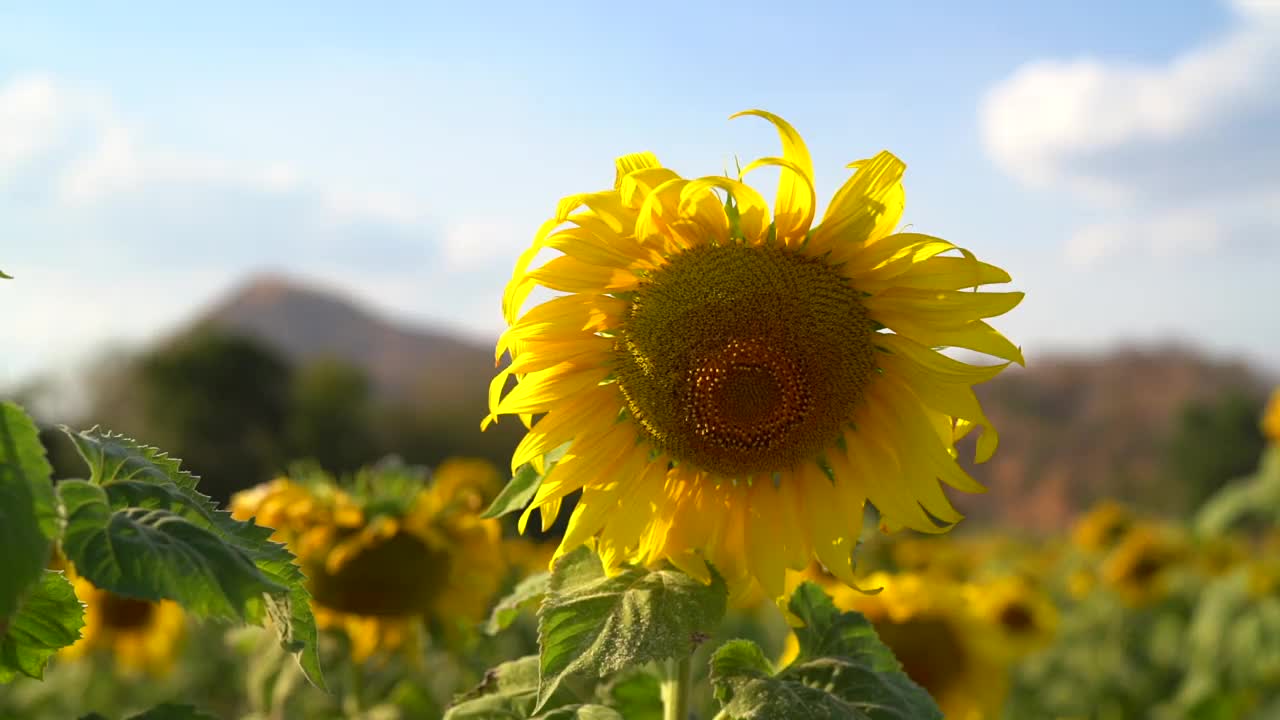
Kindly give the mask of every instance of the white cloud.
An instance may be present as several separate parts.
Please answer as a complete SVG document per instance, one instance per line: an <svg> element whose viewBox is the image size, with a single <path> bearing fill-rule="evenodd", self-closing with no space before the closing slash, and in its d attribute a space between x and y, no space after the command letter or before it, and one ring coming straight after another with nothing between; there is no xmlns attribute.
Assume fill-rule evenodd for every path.
<svg viewBox="0 0 1280 720"><path fill-rule="evenodd" d="M60 106L58 95L50 79L46 77L34 75L18 79L0 90L0 184L20 170L23 164L47 148L57 135Z"/></svg>
<svg viewBox="0 0 1280 720"><path fill-rule="evenodd" d="M442 252L447 263L454 268L477 268L498 259L508 263L531 244L532 236L527 227L516 223L490 220L465 220L450 226L445 233L442 242Z"/></svg>
<svg viewBox="0 0 1280 720"><path fill-rule="evenodd" d="M1234 26L1225 34L1162 63L1140 64L1094 58L1032 61L986 94L979 111L987 151L1002 169L1032 187L1066 191L1114 216L1098 224L1078 230L1067 249L1068 258L1078 263L1126 252L1163 255L1225 247L1236 242L1239 232L1273 229L1280 234L1280 207L1270 202L1280 190L1280 62L1280 3L1273 0L1236 0ZM1225 216L1228 207L1249 220Z"/></svg>

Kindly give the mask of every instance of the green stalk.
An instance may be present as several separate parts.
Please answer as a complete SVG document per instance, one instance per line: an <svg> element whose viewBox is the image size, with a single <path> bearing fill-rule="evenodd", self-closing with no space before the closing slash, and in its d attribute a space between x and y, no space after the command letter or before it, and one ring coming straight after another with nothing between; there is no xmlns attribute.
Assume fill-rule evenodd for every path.
<svg viewBox="0 0 1280 720"><path fill-rule="evenodd" d="M691 689L691 658L687 656L677 660L666 660L665 665L665 676L661 684L661 694L664 710L664 720L688 720L689 714L689 700Z"/></svg>

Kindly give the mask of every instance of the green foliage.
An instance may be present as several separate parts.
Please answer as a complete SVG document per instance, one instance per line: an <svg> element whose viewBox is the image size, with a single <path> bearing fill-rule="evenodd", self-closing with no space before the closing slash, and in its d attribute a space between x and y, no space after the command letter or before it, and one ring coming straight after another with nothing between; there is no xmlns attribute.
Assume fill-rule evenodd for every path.
<svg viewBox="0 0 1280 720"><path fill-rule="evenodd" d="M1251 476L1241 478L1223 488L1206 502L1196 515L1196 530L1203 535L1219 535L1246 521L1252 521L1280 525L1280 447L1272 446L1264 453L1257 472Z"/></svg>
<svg viewBox="0 0 1280 720"><path fill-rule="evenodd" d="M287 424L287 445L291 456L312 458L324 468L335 473L349 472L378 455L378 443L373 431L374 412L371 381L362 370L352 365L332 359L323 359L300 368L293 373L292 388L292 403Z"/></svg>
<svg viewBox="0 0 1280 720"><path fill-rule="evenodd" d="M615 709L627 720L663 720L664 710L661 700L659 678L653 673L641 670L621 673L597 688L597 696L606 705Z"/></svg>
<svg viewBox="0 0 1280 720"><path fill-rule="evenodd" d="M227 619L248 618L251 604L263 593L282 593L286 589L268 580L244 554L212 533L167 510L129 507L113 510L103 488L78 480L66 480L58 485L58 500L66 521L63 542L64 551L79 573L100 588L125 596L150 600L173 599L197 615Z"/></svg>
<svg viewBox="0 0 1280 720"><path fill-rule="evenodd" d="M148 439L180 456L203 473L205 492L223 502L235 491L261 481L282 466L288 455L284 446L290 416L293 370L279 354L252 339L204 329L141 357L124 384L136 397L127 399L135 406L140 399L144 417L123 425L134 432L145 431Z"/></svg>
<svg viewBox="0 0 1280 720"><path fill-rule="evenodd" d="M49 556L54 527L51 474L35 425L17 405L8 402L0 404L0 549L0 625L0 630L16 609L25 590L39 578Z"/></svg>
<svg viewBox="0 0 1280 720"><path fill-rule="evenodd" d="M1167 472L1173 482L1169 484L1187 494L1182 507L1195 508L1229 481L1252 472L1266 443L1257 424L1263 406L1261 401L1252 394L1237 390L1208 401L1191 404L1184 409L1169 445L1167 456Z"/></svg>
<svg viewBox="0 0 1280 720"><path fill-rule="evenodd" d="M795 662L776 674L758 646L748 641L733 641L721 647L713 656L711 679L726 720L848 719L853 720L917 720L943 717L930 696L903 673L891 651L880 642L869 622L858 613L838 611L818 586L804 582L793 595L788 608L806 624L796 631L801 650Z"/></svg>
<svg viewBox="0 0 1280 720"><path fill-rule="evenodd" d="M539 473L530 462L522 465L482 515L485 518L497 518L524 509L535 496L543 478L567 451L570 445L566 443L544 455L544 472Z"/></svg>
<svg viewBox="0 0 1280 720"><path fill-rule="evenodd" d="M167 703L138 714L130 716L125 720L218 720L213 716L202 712L193 706L182 704ZM101 715L94 713L79 719L82 720L107 720Z"/></svg>
<svg viewBox="0 0 1280 720"><path fill-rule="evenodd" d="M557 695L554 709L542 714L534 715L539 683L539 664L537 656L530 656L504 663L489 671L481 684L458 699L445 715L445 720L640 720L603 705L573 703L566 692Z"/></svg>
<svg viewBox="0 0 1280 720"><path fill-rule="evenodd" d="M2 271L0 271L0 279L13 279L12 276L8 275Z"/></svg>
<svg viewBox="0 0 1280 720"><path fill-rule="evenodd" d="M90 481L64 481L58 486L66 527L63 547L80 572L101 588L141 598L175 598L194 611L220 617L242 617L257 623L269 617L284 646L294 653L310 681L323 687L317 648L317 632L304 577L286 548L269 540L272 530L234 519L196 489L197 478L182 470L177 460L125 437L94 430L69 434L90 468ZM109 548L122 546L142 549L136 558L114 557Z"/></svg>
<svg viewBox="0 0 1280 720"><path fill-rule="evenodd" d="M490 635L495 635L510 626L517 618L522 611L539 603L549 588L550 580L550 573L542 572L523 578L510 593L496 604L485 626L485 632Z"/></svg>
<svg viewBox="0 0 1280 720"><path fill-rule="evenodd" d="M674 569L653 570L629 567L613 577L607 576L597 555L584 546L560 558L553 567L549 589L539 612L540 666L539 709L567 678L578 676L598 678L648 662L690 656L699 643L714 631L724 614L728 595L724 581L716 574L708 585Z"/></svg>
<svg viewBox="0 0 1280 720"><path fill-rule="evenodd" d="M43 571L43 575L23 599L20 609L11 619L0 640L0 683L9 682L19 674L36 679L42 678L45 665L56 651L75 642L80 636L80 631L84 624L82 607L70 583L60 572Z"/></svg>

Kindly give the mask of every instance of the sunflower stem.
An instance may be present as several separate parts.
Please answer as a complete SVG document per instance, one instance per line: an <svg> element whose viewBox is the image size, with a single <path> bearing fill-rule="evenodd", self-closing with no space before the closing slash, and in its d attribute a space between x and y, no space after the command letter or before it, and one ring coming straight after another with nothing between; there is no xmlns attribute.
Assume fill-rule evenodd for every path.
<svg viewBox="0 0 1280 720"><path fill-rule="evenodd" d="M664 720L688 720L689 714L689 699L691 688L691 659L688 655L678 660L666 660L664 676L661 686L661 695L664 708Z"/></svg>

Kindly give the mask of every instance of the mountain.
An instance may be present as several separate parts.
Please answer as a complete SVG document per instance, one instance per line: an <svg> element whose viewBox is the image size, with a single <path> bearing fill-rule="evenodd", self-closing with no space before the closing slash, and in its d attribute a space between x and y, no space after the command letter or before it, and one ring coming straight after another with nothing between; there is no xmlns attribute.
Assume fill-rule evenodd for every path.
<svg viewBox="0 0 1280 720"><path fill-rule="evenodd" d="M952 496L974 524L992 520L1033 531L1060 528L1077 512L1103 497L1117 497L1156 511L1175 510L1182 488L1169 486L1168 448L1183 412L1192 403L1214 403L1233 391L1255 400L1260 407L1269 386L1260 374L1239 361L1214 359L1180 345L1120 349L1097 357L1064 355L1034 359L1026 368L1014 367L975 390L1000 436L1000 448L989 462L969 469L990 491L983 496Z"/></svg>
<svg viewBox="0 0 1280 720"><path fill-rule="evenodd" d="M1183 346L1150 346L1094 355L1036 357L1027 369L1015 367L976 389L1001 437L1000 447L992 461L969 469L990 491L984 495L951 494L972 527L994 522L1037 532L1063 527L1075 513L1104 497L1120 497L1158 509L1176 493L1167 488L1167 448L1182 412L1190 403L1211 401L1234 389L1260 400L1268 387L1260 375L1243 363L1211 358ZM487 388L494 371L491 346L468 342L448 333L392 323L333 293L278 276L261 276L250 281L206 313L200 321L257 337L297 363L329 356L357 365L370 375L383 398L428 419L431 432L460 451L496 458L507 457L522 431L518 423L507 421L481 435L477 426L487 407Z"/></svg>
<svg viewBox="0 0 1280 720"><path fill-rule="evenodd" d="M485 376L484 387L493 374L492 347L466 341L448 333L394 324L359 306L356 301L279 275L262 275L251 279L201 316L195 325L210 324L266 342L290 360L301 361L327 357L343 360L367 371L379 392L391 397L422 389L423 383L449 396L459 391L458 374Z"/></svg>

